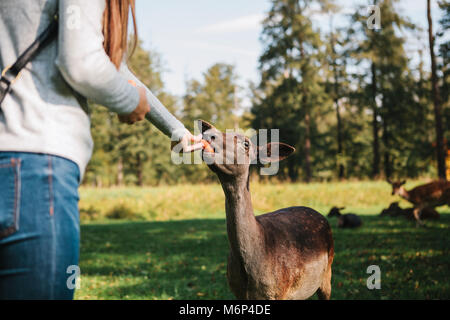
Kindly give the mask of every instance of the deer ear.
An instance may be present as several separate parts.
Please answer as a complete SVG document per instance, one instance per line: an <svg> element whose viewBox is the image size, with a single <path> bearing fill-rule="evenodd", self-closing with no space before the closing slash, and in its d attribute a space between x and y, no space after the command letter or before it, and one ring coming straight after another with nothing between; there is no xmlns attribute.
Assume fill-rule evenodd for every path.
<svg viewBox="0 0 450 320"><path fill-rule="evenodd" d="M197 120L197 126L202 134L207 131L211 129L216 129L213 125L203 120Z"/></svg>
<svg viewBox="0 0 450 320"><path fill-rule="evenodd" d="M294 152L295 148L291 146L284 143L269 143L266 145L258 148L258 158L262 163L266 163L277 162L282 160L286 158Z"/></svg>

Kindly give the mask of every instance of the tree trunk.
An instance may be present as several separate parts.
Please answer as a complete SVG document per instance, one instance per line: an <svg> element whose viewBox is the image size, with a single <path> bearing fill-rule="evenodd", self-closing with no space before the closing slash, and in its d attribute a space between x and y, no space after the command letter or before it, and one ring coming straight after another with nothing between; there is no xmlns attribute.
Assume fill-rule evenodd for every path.
<svg viewBox="0 0 450 320"><path fill-rule="evenodd" d="M379 140L378 131L379 133L378 124L378 113L376 100L377 90L376 65L373 61L371 66L372 78L372 98L373 118L372 122L373 134L373 155L372 174L372 178L377 179L380 173L380 163L379 144Z"/></svg>
<svg viewBox="0 0 450 320"><path fill-rule="evenodd" d="M304 167L305 171L305 182L309 183L310 182L312 177L311 166L310 152L311 150L311 128L309 110L307 110L305 116L305 147L304 151L305 155L305 163Z"/></svg>
<svg viewBox="0 0 450 320"><path fill-rule="evenodd" d="M288 171L288 175L291 182L296 182L298 178L297 164L296 161L297 161L296 157L292 157L294 156L290 157L289 157L287 161Z"/></svg>
<svg viewBox="0 0 450 320"><path fill-rule="evenodd" d="M382 99L382 110L384 110L385 111L383 117L383 132L384 156L384 171L385 177L386 179L390 179L392 172L391 168L390 149L390 136L388 119L389 119L388 115L390 114L389 109L390 109L386 102L384 96Z"/></svg>
<svg viewBox="0 0 450 320"><path fill-rule="evenodd" d="M345 170L344 166L342 162L342 154L343 150L342 141L342 128L340 112L339 100L337 98L335 102L336 106L337 127L337 135L338 151L337 149L338 157L338 175L339 179L343 179L344 177L344 170Z"/></svg>
<svg viewBox="0 0 450 320"><path fill-rule="evenodd" d="M97 188L101 188L103 187L102 178L100 175L96 175L95 178L95 185Z"/></svg>
<svg viewBox="0 0 450 320"><path fill-rule="evenodd" d="M116 180L117 186L122 186L123 184L123 161L122 157L119 157L117 167L117 182Z"/></svg>
<svg viewBox="0 0 450 320"><path fill-rule="evenodd" d="M304 159L305 181L308 184L311 180L312 176L310 155L311 151L311 129L310 116L310 112L307 100L307 95L308 91L304 84L302 79L301 89L302 95L302 102L301 108L305 108L305 119L304 117L305 125ZM302 61L305 57L305 52L303 46L302 39L299 39L300 45L300 55ZM303 62L301 69L302 78L306 77L307 71L307 67Z"/></svg>
<svg viewBox="0 0 450 320"><path fill-rule="evenodd" d="M436 142L436 148L438 172L438 176L442 179L446 179L446 174L445 151L444 140L443 135L441 109L441 102L439 89L436 68L436 61L434 51L434 39L431 13L430 0L427 0L427 15L429 28L428 33L429 38L430 56L431 61L432 81L432 93L434 105L435 120Z"/></svg>
<svg viewBox="0 0 450 320"><path fill-rule="evenodd" d="M143 186L143 176L142 163L140 154L138 153L136 157L137 157L137 185L139 186Z"/></svg>
<svg viewBox="0 0 450 320"><path fill-rule="evenodd" d="M333 64L334 82L334 95L336 108L337 128L337 144L338 148L337 152L338 166L338 175L339 179L344 179L344 166L340 159L342 155L343 150L342 141L342 126L340 112L339 100L340 96L339 94L338 79L336 59L335 43L335 39L334 34L331 35L332 43L332 48L333 59L332 66Z"/></svg>

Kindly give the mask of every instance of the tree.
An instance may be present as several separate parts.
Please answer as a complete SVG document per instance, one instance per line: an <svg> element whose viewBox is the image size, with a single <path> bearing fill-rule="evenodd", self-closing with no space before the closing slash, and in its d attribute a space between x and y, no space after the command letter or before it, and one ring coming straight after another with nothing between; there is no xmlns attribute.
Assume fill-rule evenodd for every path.
<svg viewBox="0 0 450 320"><path fill-rule="evenodd" d="M205 71L201 80L193 79L189 80L186 85L187 89L183 99L183 107L181 112L181 116L187 128L194 132L194 122L199 119L202 119L212 123L221 130L232 129L239 127L240 118L236 115L239 110L240 100L237 94L238 88L236 71L234 66L222 63L216 63ZM190 165L183 167L183 174L189 182L214 181L215 177L204 165L203 167Z"/></svg>
<svg viewBox="0 0 450 320"><path fill-rule="evenodd" d="M193 125L194 121L201 118L207 121L210 121L218 127L232 129L236 126L237 117L235 115L239 107L239 99L236 93L238 85L237 82L237 77L234 66L228 64L218 63L209 68L203 75L203 82L193 79L187 82L187 91L183 99L184 105L183 104L182 116L188 124L189 129L193 129Z"/></svg>
<svg viewBox="0 0 450 320"><path fill-rule="evenodd" d="M432 98L433 98L435 121L436 143L436 151L438 172L438 176L442 179L446 179L445 149L444 140L443 130L442 125L442 113L441 98L439 89L437 71L435 54L434 49L435 37L433 33L433 24L431 14L431 9L430 0L427 0L427 9L428 31L429 45L431 65Z"/></svg>
<svg viewBox="0 0 450 320"><path fill-rule="evenodd" d="M440 46L440 50L441 64L439 68L442 72L442 85L440 89L441 96L443 116L443 128L447 128L444 132L444 141L450 141L450 129L449 131L450 123L450 41L447 37L447 40L443 40ZM443 37L450 32L450 1L447 0L439 1L440 10L443 10L443 16L440 22L441 29L437 36ZM450 168L446 164L447 176L448 180L450 177ZM446 147L448 148L448 143Z"/></svg>
<svg viewBox="0 0 450 320"><path fill-rule="evenodd" d="M296 145L300 150L301 157L291 157L287 162L289 177L293 180L297 179L299 163L303 165L304 181L307 182L311 181L313 174L312 142L316 130L315 125L315 117L318 113L318 107L327 105L323 82L318 75L322 58L320 51L322 44L319 31L313 30L309 12L310 6L317 1L275 0L263 24L262 40L265 47L264 51L260 58L261 81L260 88L266 94L261 104L253 107L252 112L255 117L253 123L254 127L281 128L280 138L289 143Z"/></svg>
<svg viewBox="0 0 450 320"><path fill-rule="evenodd" d="M376 1L382 13L381 29L368 29L367 24L367 17L359 12L366 8L362 7L352 17L355 27L348 31L350 37L359 37L359 41L354 50L355 57L361 65L369 65L368 69L371 75L370 83L373 138L373 165L372 176L377 177L380 172L381 152L383 156L382 162L385 177L389 177L395 173L397 174L404 169L405 163L414 151L411 142L419 136L413 133L420 125L414 116L426 110L410 98L415 96L413 81L408 59L404 47L404 37L400 33L404 30L414 30L415 26L396 12L393 0ZM379 142L379 129L382 133L382 146Z"/></svg>
<svg viewBox="0 0 450 320"><path fill-rule="evenodd" d="M341 9L332 2L322 3L322 10L329 14L329 28L330 30L326 40L326 52L327 62L329 67L327 79L327 92L331 97L333 101L336 114L336 141L337 145L336 156L336 160L338 172L338 178L343 179L345 173L343 139L343 127L341 111L341 102L346 93L347 89L346 58L347 53L345 47L348 43L343 36L342 30L335 28L333 24L333 16L337 14Z"/></svg>

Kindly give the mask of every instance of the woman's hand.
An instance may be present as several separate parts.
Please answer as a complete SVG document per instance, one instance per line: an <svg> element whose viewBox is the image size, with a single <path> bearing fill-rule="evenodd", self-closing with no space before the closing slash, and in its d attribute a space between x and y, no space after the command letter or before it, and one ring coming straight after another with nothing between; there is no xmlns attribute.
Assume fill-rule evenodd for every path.
<svg viewBox="0 0 450 320"><path fill-rule="evenodd" d="M118 115L120 122L130 124L130 125L143 120L145 119L145 115L149 112L150 112L150 107L147 100L146 91L144 87L137 87L139 94L140 98L139 103L135 110L129 114L127 115Z"/></svg>
<svg viewBox="0 0 450 320"><path fill-rule="evenodd" d="M181 148L180 152L188 153L189 152L193 152L197 150L201 150L203 148L202 139L202 135L200 134L196 136L192 135L191 133L187 131L180 141L172 141L171 145L171 149L174 149L174 147L181 144ZM192 142L194 144L189 144ZM179 150L179 148L176 149Z"/></svg>

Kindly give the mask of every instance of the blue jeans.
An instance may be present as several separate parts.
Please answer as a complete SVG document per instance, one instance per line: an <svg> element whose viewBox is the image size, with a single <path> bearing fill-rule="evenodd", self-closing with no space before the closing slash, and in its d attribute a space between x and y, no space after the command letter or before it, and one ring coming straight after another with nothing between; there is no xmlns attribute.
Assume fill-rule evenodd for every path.
<svg viewBox="0 0 450 320"><path fill-rule="evenodd" d="M80 173L77 165L72 161L59 157L43 154L11 152L0 152L0 299L72 299L74 293L73 266L78 265L79 253L79 231L78 190Z"/></svg>

